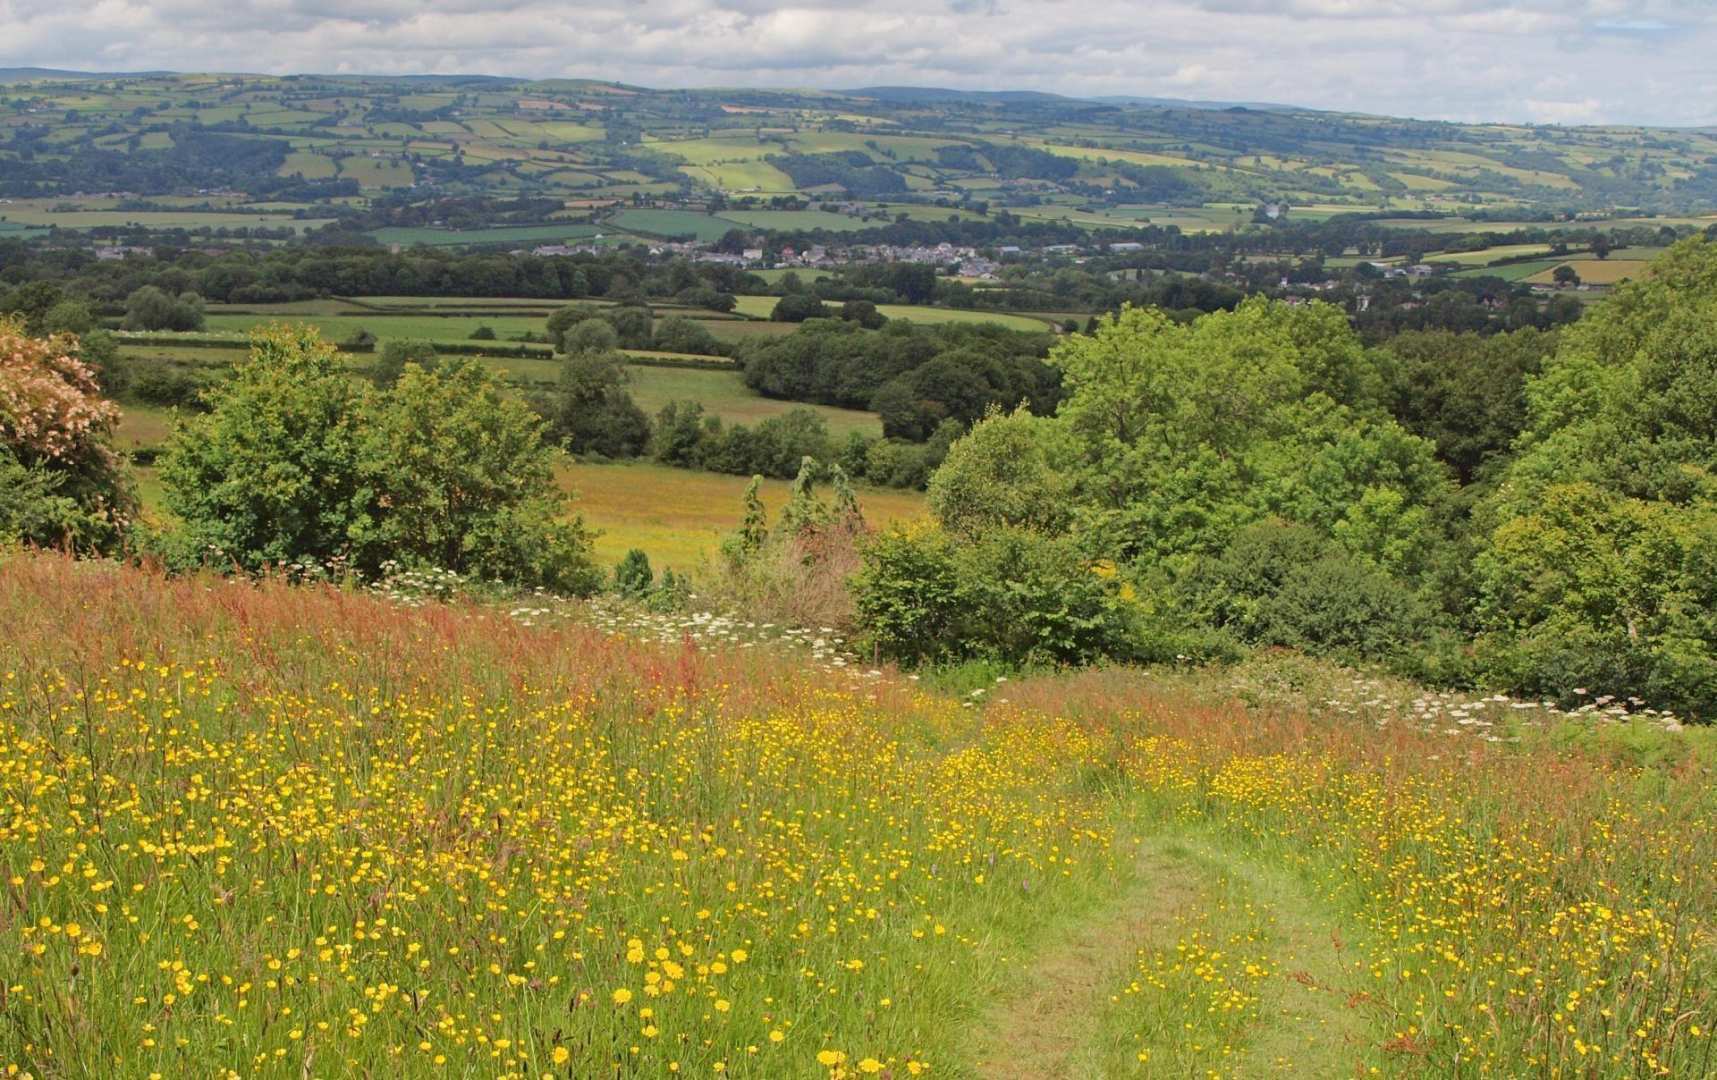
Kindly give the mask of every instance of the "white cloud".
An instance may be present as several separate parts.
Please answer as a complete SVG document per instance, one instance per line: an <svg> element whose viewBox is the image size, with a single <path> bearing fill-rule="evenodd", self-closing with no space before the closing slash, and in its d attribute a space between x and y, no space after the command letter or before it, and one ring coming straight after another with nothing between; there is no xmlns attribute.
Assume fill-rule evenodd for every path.
<svg viewBox="0 0 1717 1080"><path fill-rule="evenodd" d="M1443 119L1717 124L1711 56L1717 55L1717 7L1702 0L1093 0L790 0L368 0L0 0L0 66L289 72L471 73L616 79L653 86L853 86L885 83L1277 102Z"/></svg>

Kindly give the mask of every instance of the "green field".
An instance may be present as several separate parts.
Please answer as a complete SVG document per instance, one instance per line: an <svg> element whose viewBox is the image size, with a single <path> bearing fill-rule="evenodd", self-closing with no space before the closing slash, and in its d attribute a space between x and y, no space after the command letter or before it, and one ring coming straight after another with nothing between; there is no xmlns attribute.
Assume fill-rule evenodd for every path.
<svg viewBox="0 0 1717 1080"><path fill-rule="evenodd" d="M1604 260L1593 258L1582 258L1568 259L1558 264L1572 266L1583 284L1610 286L1618 284L1623 281L1642 277L1650 263L1644 260L1618 259L1613 256ZM1524 279L1530 284L1553 284L1554 266Z"/></svg>
<svg viewBox="0 0 1717 1080"><path fill-rule="evenodd" d="M329 224L332 219L326 217L299 219L283 214L234 213L206 211L59 210L13 204L0 207L0 215L9 223L20 226L54 227L71 230L113 227L135 227L161 230L184 229L288 228L300 233Z"/></svg>
<svg viewBox="0 0 1717 1080"><path fill-rule="evenodd" d="M891 319L904 319L926 324L951 323L994 323L1018 330L1044 330L1050 328L1044 320L1021 315L915 305L883 304L877 306L878 311ZM735 311L759 319L767 319L779 302L780 297L766 296L740 296ZM829 305L838 309L839 303Z"/></svg>
<svg viewBox="0 0 1717 1080"><path fill-rule="evenodd" d="M613 225L619 228L667 238L690 236L705 242L717 240L727 232L737 227L734 222L705 214L689 211L642 209L627 209L611 218Z"/></svg>
<svg viewBox="0 0 1717 1080"><path fill-rule="evenodd" d="M722 213L722 218L748 227L783 231L820 229L835 232L847 232L876 227L880 222L863 220L848 215L817 210L787 211L779 210L727 210Z"/></svg>
<svg viewBox="0 0 1717 1080"><path fill-rule="evenodd" d="M1471 252L1439 252L1426 254L1426 262L1447 262L1460 264L1464 267L1483 266L1500 259L1549 254L1551 250L1550 244L1517 244L1499 246Z"/></svg>
<svg viewBox="0 0 1717 1080"><path fill-rule="evenodd" d="M879 437L882 431L880 420L875 413L765 398L746 386L739 372L633 364L628 367L629 389L636 403L651 417L670 401L693 400L703 405L707 413L720 417L725 423L751 426L762 420L796 409L810 409L825 418L832 436L840 440L853 431L872 437Z"/></svg>
<svg viewBox="0 0 1717 1080"><path fill-rule="evenodd" d="M380 244L403 246L526 245L565 243L570 244L590 240L603 230L581 222L544 225L457 230L425 227L388 227L375 230L372 234Z"/></svg>
<svg viewBox="0 0 1717 1080"><path fill-rule="evenodd" d="M368 331L383 340L402 338L454 342L467 341L475 330L487 325L503 343L526 333L545 334L547 316L505 314L473 315L384 314L379 313L342 315L292 314L284 316L211 313L207 318L208 330L222 332L243 332L256 325L273 321L286 321L317 326L326 339L337 342L350 339L361 331Z"/></svg>

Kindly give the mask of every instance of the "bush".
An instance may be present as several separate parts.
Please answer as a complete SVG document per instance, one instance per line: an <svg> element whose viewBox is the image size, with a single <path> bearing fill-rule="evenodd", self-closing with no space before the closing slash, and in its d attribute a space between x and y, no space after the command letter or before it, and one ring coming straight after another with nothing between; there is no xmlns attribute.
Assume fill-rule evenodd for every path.
<svg viewBox="0 0 1717 1080"><path fill-rule="evenodd" d="M714 568L704 591L717 601L747 611L750 617L793 625L848 630L854 625L853 598L846 585L859 565L858 547L867 532L855 494L838 466L825 469L814 460L806 458L794 480L792 493L772 530L758 492L763 478L755 475L746 492L742 525L722 542L722 559ZM815 493L814 482L826 474L834 490L830 501Z"/></svg>
<svg viewBox="0 0 1717 1080"><path fill-rule="evenodd" d="M119 456L110 448L111 436L120 414L118 408L101 396L94 371L78 359L78 340L66 334L43 339L26 336L19 321L0 320L0 542L20 540L46 546L67 547L80 552L111 552L121 546L136 508L135 497Z"/></svg>
<svg viewBox="0 0 1717 1080"><path fill-rule="evenodd" d="M644 452L651 435L648 417L640 410L627 391L624 359L620 354L583 352L569 356L563 367L561 383L555 396L538 406L548 419L550 439L577 454L592 454L615 459L635 457Z"/></svg>
<svg viewBox="0 0 1717 1080"><path fill-rule="evenodd" d="M202 408L202 394L209 384L199 376L167 364L151 364L143 369L131 382L130 397L144 403L161 407Z"/></svg>
<svg viewBox="0 0 1717 1080"><path fill-rule="evenodd" d="M798 323L810 319L828 318L829 313L826 307L818 297L809 293L792 293L781 298L772 310L770 317L772 321Z"/></svg>
<svg viewBox="0 0 1717 1080"><path fill-rule="evenodd" d="M205 320L202 296L188 292L175 297L152 285L144 285L130 294L126 302L126 314L123 325L126 330L159 331L192 331L202 329Z"/></svg>
<svg viewBox="0 0 1717 1080"><path fill-rule="evenodd" d="M861 628L882 656L907 664L990 658L1013 664L1081 664L1104 658L1133 659L1139 654L1138 612L1113 574L1091 563L1067 540L1000 526L973 542L964 542L940 529L893 529L876 536L862 548L863 566L852 585Z"/></svg>
<svg viewBox="0 0 1717 1080"><path fill-rule="evenodd" d="M407 364L414 364L426 370L434 370L437 365L438 355L434 346L430 342L404 339L391 339L383 346L376 362L372 368L372 376L378 387L391 388L396 384L404 373Z"/></svg>
<svg viewBox="0 0 1717 1080"><path fill-rule="evenodd" d="M1009 415L994 408L964 436L953 442L929 483L929 501L933 513L946 529L972 538L996 526L1016 526L1052 534L1064 532L1070 523L1070 486L1051 461L1050 447L1057 431L1050 421L1034 417L1022 408Z"/></svg>
<svg viewBox="0 0 1717 1080"><path fill-rule="evenodd" d="M209 397L211 411L176 430L161 466L168 506L183 524L165 552L176 564L212 563L252 570L310 560L322 566L346 566L373 577L393 563L575 593L591 592L601 580L589 559L589 539L578 521L564 518L565 497L554 481L554 452L541 441L541 424L480 365L462 361L433 372L410 366L387 396L351 379L313 328L272 326L255 333L251 355Z"/></svg>
<svg viewBox="0 0 1717 1080"><path fill-rule="evenodd" d="M616 592L626 597L641 598L650 592L654 584L654 576L647 554L640 549L634 548L628 550L620 563L615 566L613 584Z"/></svg>
<svg viewBox="0 0 1717 1080"><path fill-rule="evenodd" d="M961 660L982 651L972 649L963 623L967 614L954 539L942 530L895 528L877 534L862 547L863 568L853 582L854 603L862 631L883 657L909 664Z"/></svg>
<svg viewBox="0 0 1717 1080"><path fill-rule="evenodd" d="M1255 524L1240 531L1220 555L1200 561L1177 588L1186 608L1199 622L1247 644L1295 647L1314 654L1376 658L1394 656L1424 634L1426 617L1413 592L1370 562L1348 554L1338 544L1306 526L1274 521Z"/></svg>
<svg viewBox="0 0 1717 1080"><path fill-rule="evenodd" d="M616 351L620 348L619 335L608 321L599 318L580 321L568 328L560 338L560 350L570 355L586 353L607 353Z"/></svg>
<svg viewBox="0 0 1717 1080"><path fill-rule="evenodd" d="M493 329L486 325L479 325L469 336L469 340L480 341L491 341L496 340L497 335Z"/></svg>
<svg viewBox="0 0 1717 1080"><path fill-rule="evenodd" d="M724 354L723 346L709 330L700 323L681 317L671 317L662 321L654 330L654 348L661 351L715 356Z"/></svg>
<svg viewBox="0 0 1717 1080"><path fill-rule="evenodd" d="M599 587L601 576L590 557L590 541L580 521L565 519L566 498L554 477L555 453L542 439L542 423L485 368L473 361L455 361L435 372L411 367L366 422L360 460L365 481L377 501L352 531L358 566L372 573L386 560L445 569L471 577L585 595Z"/></svg>
<svg viewBox="0 0 1717 1080"><path fill-rule="evenodd" d="M366 387L351 380L336 359L335 350L311 327L270 326L255 332L250 355L210 397L211 413L191 420L175 432L161 463L167 506L183 524L178 559L199 562L211 556L219 564L253 570L307 556L323 563L349 555L355 529L370 510L371 495L359 462L363 419L370 406Z"/></svg>
<svg viewBox="0 0 1717 1080"><path fill-rule="evenodd" d="M1480 665L1490 680L1509 689L1574 701L1578 689L1621 697L1640 696L1652 704L1703 717L1717 716L1717 506L1703 500L1687 506L1615 495L1589 483L1546 488L1532 511L1503 521L1478 559Z"/></svg>

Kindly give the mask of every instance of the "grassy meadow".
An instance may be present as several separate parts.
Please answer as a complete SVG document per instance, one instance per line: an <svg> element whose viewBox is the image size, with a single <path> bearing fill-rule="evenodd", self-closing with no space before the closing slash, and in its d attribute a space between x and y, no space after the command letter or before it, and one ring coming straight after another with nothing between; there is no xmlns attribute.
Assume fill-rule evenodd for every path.
<svg viewBox="0 0 1717 1080"><path fill-rule="evenodd" d="M645 551L655 568L694 571L718 552L721 539L740 525L748 477L681 469L649 463L604 464L575 463L560 471L561 484L575 496L573 507L587 525L599 531L594 547L599 564L609 568L634 547ZM877 527L923 519L929 514L922 492L861 487L858 494L866 520ZM759 494L773 516L787 502L790 486L787 481L765 480Z"/></svg>
<svg viewBox="0 0 1717 1080"><path fill-rule="evenodd" d="M911 681L815 646L757 642L741 617L649 622L576 605L415 606L335 588L191 577L16 552L0 556L0 869L8 883L0 1064L36 1076L256 1075L773 1076L1702 1076L1710 1062L1717 848L1707 735L1585 721L1548 726L1504 706L1489 737L1357 680L1347 701L1247 700L1238 672L1196 677L1117 670L994 681ZM1283 685L1308 674L1266 659Z"/></svg>

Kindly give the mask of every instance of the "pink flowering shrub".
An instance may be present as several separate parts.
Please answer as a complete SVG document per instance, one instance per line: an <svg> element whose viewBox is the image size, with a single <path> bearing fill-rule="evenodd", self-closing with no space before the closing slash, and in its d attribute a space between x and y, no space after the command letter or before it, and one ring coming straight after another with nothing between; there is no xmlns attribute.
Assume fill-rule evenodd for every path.
<svg viewBox="0 0 1717 1080"><path fill-rule="evenodd" d="M27 335L18 321L0 319L0 489L0 540L16 539L83 550L108 550L116 546L136 506L118 456L109 443L120 414L118 407L101 396L94 370L76 358L77 340L69 334L37 339Z"/></svg>

